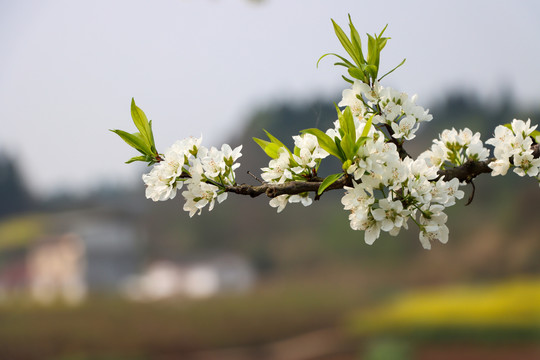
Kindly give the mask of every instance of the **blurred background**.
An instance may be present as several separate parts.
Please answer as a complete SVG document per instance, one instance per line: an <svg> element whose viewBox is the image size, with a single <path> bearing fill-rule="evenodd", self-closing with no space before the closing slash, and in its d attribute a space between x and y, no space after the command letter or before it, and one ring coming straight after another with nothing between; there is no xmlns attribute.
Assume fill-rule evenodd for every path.
<svg viewBox="0 0 540 360"><path fill-rule="evenodd" d="M422 249L414 226L396 238L384 236L368 247L362 233L351 230L338 192L330 192L309 208L289 206L280 215L268 206L268 199L234 197L190 220L179 199L158 203L145 199L141 176L149 168L122 163L136 154L108 128L135 131L128 111L132 96L153 122L157 145L162 152L177 139L203 135L205 145L243 144L239 182L253 183L246 170L258 175L269 159L250 138L264 136L263 127L290 146L299 130L311 127L328 128L335 119L334 102L339 102L345 83L329 58L314 66L325 52L343 53L331 27L330 17L346 28L348 12L360 32L376 33L389 23L386 34L392 38L383 52L382 71L391 69L406 57L407 63L382 83L420 97L418 103L430 109L435 118L406 149L415 156L427 148L442 129L467 127L489 138L495 126L519 118L540 123L539 22L540 4L534 1L507 2L499 1L386 1L383 5L361 1L207 0L85 2L0 0L0 321L0 359L102 360L203 359L540 359L540 191L535 180L516 176L477 178L475 199L466 209L464 200L448 210L450 239L447 245L435 244L430 252Z"/></svg>

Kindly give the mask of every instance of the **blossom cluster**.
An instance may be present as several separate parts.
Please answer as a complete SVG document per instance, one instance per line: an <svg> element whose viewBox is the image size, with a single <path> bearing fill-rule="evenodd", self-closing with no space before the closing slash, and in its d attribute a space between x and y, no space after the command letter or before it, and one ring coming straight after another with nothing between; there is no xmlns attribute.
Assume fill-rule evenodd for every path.
<svg viewBox="0 0 540 360"><path fill-rule="evenodd" d="M520 176L528 175L540 179L540 159L533 157L533 151L531 148L533 141L530 135L536 129L537 125L530 127L530 119L526 121L514 119L509 126L496 126L494 137L486 141L486 143L493 145L495 160L490 162L489 166L492 170L492 176L505 175L511 166L514 165L514 172Z"/></svg>
<svg viewBox="0 0 540 360"><path fill-rule="evenodd" d="M431 116L427 110L415 104L415 97L409 98L407 94L375 84L373 88L364 83L354 82L352 89L345 90L339 106L348 106L353 114L356 139L367 138L343 169L352 179L352 187L345 187L345 193L341 201L345 210L350 211L349 219L352 230L363 230L366 243L371 244L379 237L382 231L397 236L402 228L407 229L409 218L420 228L420 240L424 248L430 249L433 239L445 243L448 239L447 217L443 209L456 203L456 199L462 199L464 194L457 179L446 181L438 177L439 164L430 163L428 156L413 160L409 157L401 158L396 144L388 140L390 135L397 139L408 140L413 138L420 123L431 120ZM290 181L303 181L316 167L316 161L329 155L317 144L317 137L305 133L302 137L295 137L295 153L303 154L302 159L282 148L279 156L270 161L268 167L262 169L262 177L266 182L283 183ZM464 151L477 159L487 156L484 151L478 148L479 135L473 135L470 130L464 130L459 133L445 133L441 139L441 148L456 142L462 145L456 152ZM305 193L297 195L281 195L272 199L269 204L281 212L288 203L301 202L306 206L311 204L311 199ZM326 130L326 135L337 143L343 143L345 131L340 128L341 120L335 120L333 128Z"/></svg>
<svg viewBox="0 0 540 360"><path fill-rule="evenodd" d="M393 236L397 236L402 228L408 229L408 220L412 219L420 229L419 238L424 248L429 249L434 239L446 244L448 239L447 216L443 211L446 207L454 205L456 199L460 199L465 195L459 188L460 184L458 180L444 181L442 178L438 179L437 167L430 165L423 159L412 160L409 156L401 160L395 144L384 141L384 135L376 129L372 140L368 140L360 151L357 161L346 171L354 177L353 187L345 187L346 192L341 201L345 209L350 211L349 219L351 228L355 230L363 230L366 244L371 244L379 237L382 230Z"/></svg>
<svg viewBox="0 0 540 360"><path fill-rule="evenodd" d="M178 190L185 185L188 189L181 193L185 200L184 209L192 216L197 212L201 213L203 209L207 204L212 211L216 200L219 204L227 198L226 186L236 184L234 171L241 165L235 161L241 156L241 145L233 150L228 144L223 144L221 150L214 147L208 148L201 146L202 138L195 138L191 137L175 142L161 157L161 161L155 165L149 173L142 176L144 182L146 186L146 197L155 201L162 201L175 198Z"/></svg>
<svg viewBox="0 0 540 360"><path fill-rule="evenodd" d="M410 140L415 138L415 134L421 123L431 121L432 117L427 110L416 104L417 96L409 97L406 93L398 91L389 87L384 88L377 81L372 87L363 82L356 80L353 84L351 89L345 89L342 94L342 99L338 105L341 107L350 107L355 117L366 118L373 114L373 124L386 124L391 127L393 132L392 137L403 140Z"/></svg>
<svg viewBox="0 0 540 360"><path fill-rule="evenodd" d="M329 154L320 147L316 137L310 134L301 134L303 135L293 136L295 146L293 154L284 146L280 148L278 157L270 161L268 167L262 168L262 177L266 182L278 184L282 184L289 181L307 181L318 168L322 159L326 158ZM278 212L282 211L288 203L301 203L305 206L311 205L312 201L307 192L293 195L281 195L271 199L269 204L273 207L276 207Z"/></svg>
<svg viewBox="0 0 540 360"><path fill-rule="evenodd" d="M453 128L450 130L445 130L440 134L439 139L435 139L430 149L422 153L419 157L425 159L427 163L442 169L449 165L455 166L459 166L463 164L467 161L486 161L489 155L489 150L483 146L479 132L473 133L470 129L466 128L458 131Z"/></svg>

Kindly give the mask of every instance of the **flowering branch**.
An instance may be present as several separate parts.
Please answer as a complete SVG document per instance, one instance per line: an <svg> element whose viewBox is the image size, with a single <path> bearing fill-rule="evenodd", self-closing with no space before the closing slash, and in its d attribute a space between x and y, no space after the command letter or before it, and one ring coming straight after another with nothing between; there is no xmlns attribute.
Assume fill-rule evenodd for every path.
<svg viewBox="0 0 540 360"><path fill-rule="evenodd" d="M408 229L409 220L419 228L419 241L427 250L435 240L446 244L449 234L445 209L464 197L461 187L471 182L473 188L469 204L475 191L473 180L481 174L504 175L511 169L518 175L536 178L540 183L540 132L528 121L514 119L511 123L495 127L494 136L484 143L493 146L493 155L484 145L480 133L473 133L469 128L444 130L428 149L414 159L405 150L404 143L415 138L419 127L433 118L429 111L416 103L417 97L381 85L379 81L396 68L378 78L380 55L389 38L382 37L384 30L378 35L368 35L368 53L363 52L360 37L353 24L349 23L350 37L332 20L335 34L351 59L335 54L325 54L336 56L340 61L334 65L346 67L349 78L343 77L352 86L343 91L341 100L336 106L337 118L332 127L325 131L315 128L302 130L299 135L293 136L294 148L290 149L270 133L266 132L268 140L253 138L271 160L262 170L260 185L236 184L235 170L241 165L237 161L241 156L241 145L233 149L226 143L220 149L203 147L201 138L189 138L177 142L162 154L156 150L151 123L132 100L131 114L138 133L114 130L123 140L142 154L127 161L142 161L152 165L152 171L142 176L146 187L146 197L158 202L176 197L178 190L184 188L181 194L185 201L183 208L192 216L201 213L204 207L212 210L216 202L223 202L229 193L254 197L264 194L270 198L269 205L282 212L289 203L301 203L305 206L310 205L326 191L343 189L344 193L340 203L349 212L350 228L364 232L365 243L372 244L384 231L396 237L402 229ZM323 160L331 155L341 162L342 171L322 178L317 175Z"/></svg>
<svg viewBox="0 0 540 360"><path fill-rule="evenodd" d="M254 197L264 194L270 198L273 198L282 195L291 195L300 194L306 192L317 192L324 179L317 177L306 182L300 181L294 181L280 184L272 183L265 183L259 186L255 186L244 184L226 187L226 191L240 195L246 195ZM452 168L437 171L438 176L437 180L442 177L446 182L456 178L461 182L471 182L473 179L482 174L490 174L493 170L488 165L497 159L492 158L482 161L469 160L462 165ZM345 176L340 179L329 186L325 191L342 189L347 186L352 186L352 177ZM534 158L540 158L540 144L534 144L531 148ZM321 196L317 195L315 201Z"/></svg>

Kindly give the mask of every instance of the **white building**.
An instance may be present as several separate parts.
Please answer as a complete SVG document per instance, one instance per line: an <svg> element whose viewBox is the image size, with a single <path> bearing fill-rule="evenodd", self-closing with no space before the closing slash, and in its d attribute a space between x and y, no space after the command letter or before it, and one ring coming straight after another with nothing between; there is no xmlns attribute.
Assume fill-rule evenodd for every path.
<svg viewBox="0 0 540 360"><path fill-rule="evenodd" d="M201 260L195 260L176 263L169 261L159 261L151 263L142 275L132 278L126 285L126 294L130 299L145 301L157 300L177 296L181 296L198 299L211 297L219 294L247 292L253 285L255 280L255 272L252 266L245 258L235 255L220 255Z"/></svg>

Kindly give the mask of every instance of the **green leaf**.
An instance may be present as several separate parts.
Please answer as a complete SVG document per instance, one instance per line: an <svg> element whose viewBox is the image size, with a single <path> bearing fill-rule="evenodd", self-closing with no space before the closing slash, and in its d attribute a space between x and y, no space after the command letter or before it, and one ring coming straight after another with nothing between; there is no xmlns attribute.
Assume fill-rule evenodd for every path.
<svg viewBox="0 0 540 360"><path fill-rule="evenodd" d="M354 123L354 118L351 111L350 107L346 107L342 113L336 105L340 127L340 132L342 139L337 148L341 148L344 157L343 161L348 159L352 159L355 155L354 149L356 141L356 129Z"/></svg>
<svg viewBox="0 0 540 360"><path fill-rule="evenodd" d="M151 128L151 125L148 120L144 112L140 108L136 106L134 99L132 97L131 108L131 115L134 123L137 128L147 142L150 148L154 143L153 136Z"/></svg>
<svg viewBox="0 0 540 360"><path fill-rule="evenodd" d="M364 127L363 131L361 135L361 137L367 137L367 136L372 125L372 121L375 114L373 114L368 120L365 126Z"/></svg>
<svg viewBox="0 0 540 360"><path fill-rule="evenodd" d="M342 112L338 105L334 102L334 106L336 110L338 116L338 120L341 115L342 117Z"/></svg>
<svg viewBox="0 0 540 360"><path fill-rule="evenodd" d="M280 154L281 148L280 146L274 143L260 139L253 137L253 139L262 149L267 155L273 159L279 158Z"/></svg>
<svg viewBox="0 0 540 360"><path fill-rule="evenodd" d="M267 154L269 156L274 159L279 158L281 150L283 147L288 153L292 155L291 151L279 140L267 131L263 129L270 141L267 141L253 137L253 139Z"/></svg>
<svg viewBox="0 0 540 360"><path fill-rule="evenodd" d="M287 148L282 142L272 135L267 131L263 129L267 136L271 141L273 143L279 146L279 147L283 147L285 148L290 152Z"/></svg>
<svg viewBox="0 0 540 360"><path fill-rule="evenodd" d="M388 26L388 25L387 23L381 32L378 36L379 38L382 37L382 36L386 30Z"/></svg>
<svg viewBox="0 0 540 360"><path fill-rule="evenodd" d="M534 131L529 135L534 139L537 144L540 144L540 131L536 130Z"/></svg>
<svg viewBox="0 0 540 360"><path fill-rule="evenodd" d="M380 53L386 45L387 44L388 38L379 38L378 41L378 50L380 56Z"/></svg>
<svg viewBox="0 0 540 360"><path fill-rule="evenodd" d="M319 187L317 193L319 195L321 195L324 191L326 189L332 184L341 178L344 174L345 173L336 173L338 174L333 174L326 177Z"/></svg>
<svg viewBox="0 0 540 360"><path fill-rule="evenodd" d="M325 57L329 55L335 56L337 57L346 64L347 64L347 67L354 67L354 66L350 61L343 57L337 54L333 53L327 53L323 55L318 59L316 66L318 67L319 62Z"/></svg>
<svg viewBox="0 0 540 360"><path fill-rule="evenodd" d="M358 32L354 26L352 22L352 20L350 14L348 15L349 21L349 25L351 33L351 40L353 47L355 47L360 58L361 63L365 63L365 60L363 56L361 44L361 39Z"/></svg>
<svg viewBox="0 0 540 360"><path fill-rule="evenodd" d="M378 81L380 81L385 77L393 72L398 68L400 67L405 63L406 59L402 59L404 60L398 65L378 79Z"/></svg>
<svg viewBox="0 0 540 360"><path fill-rule="evenodd" d="M352 164L353 163L352 160L348 160L342 164L342 170L345 172L347 172L348 169Z"/></svg>
<svg viewBox="0 0 540 360"><path fill-rule="evenodd" d="M155 143L153 134L152 125L152 120L151 120L148 122L150 131L151 139L151 149L154 154L157 154L157 149L155 147Z"/></svg>
<svg viewBox="0 0 540 360"><path fill-rule="evenodd" d="M346 64L342 62L338 62L334 63L334 66L342 66L347 68L348 69L349 69L349 65Z"/></svg>
<svg viewBox="0 0 540 360"><path fill-rule="evenodd" d="M348 68L348 70L350 76L363 82L367 83L367 79L365 73L361 70L359 68L353 67Z"/></svg>
<svg viewBox="0 0 540 360"><path fill-rule="evenodd" d="M374 64L376 54L377 50L377 41L374 37L369 34L367 34L368 38L368 49L367 64L372 65Z"/></svg>
<svg viewBox="0 0 540 360"><path fill-rule="evenodd" d="M354 122L354 118L351 111L350 107L347 106L343 112L342 115L344 127L345 132L351 136L352 143L356 141L356 128ZM341 127L341 122L340 125Z"/></svg>
<svg viewBox="0 0 540 360"><path fill-rule="evenodd" d="M147 156L136 156L138 157L134 157L125 162L127 164L129 164L133 162L138 161L147 162Z"/></svg>
<svg viewBox="0 0 540 360"><path fill-rule="evenodd" d="M364 144L370 137L365 136L358 138L353 149L354 150L354 154L356 155L360 147L364 145Z"/></svg>
<svg viewBox="0 0 540 360"><path fill-rule="evenodd" d="M334 140L334 142L338 151L339 156L338 158L343 162L347 161L347 157L343 149L341 144L342 140L337 137L335 137Z"/></svg>
<svg viewBox="0 0 540 360"><path fill-rule="evenodd" d="M351 160L355 157L354 148L355 142L352 140L350 134L346 134L344 135L340 144L346 160Z"/></svg>
<svg viewBox="0 0 540 360"><path fill-rule="evenodd" d="M333 19L330 21L332 21L335 33L343 47L351 57L355 63L356 63L359 67L362 62L359 57L356 53L351 42L345 33Z"/></svg>
<svg viewBox="0 0 540 360"><path fill-rule="evenodd" d="M386 24L382 31L380 33L377 37L377 38L379 42L379 50L381 51L384 47L385 46L388 39L390 39L391 38L383 37L382 36L386 30L388 26L388 24Z"/></svg>
<svg viewBox="0 0 540 360"><path fill-rule="evenodd" d="M355 84L353 83L355 82L342 75L342 78L347 82L351 84Z"/></svg>
<svg viewBox="0 0 540 360"><path fill-rule="evenodd" d="M326 151L330 154L342 160L342 158L338 149L335 142L325 133L319 129L315 128L309 128L311 129L302 130L301 133L306 133L311 134L317 137L319 145Z"/></svg>
<svg viewBox="0 0 540 360"><path fill-rule="evenodd" d="M278 145L272 143L267 147L266 147L265 151L270 157L274 159L279 158L283 148L278 146Z"/></svg>
<svg viewBox="0 0 540 360"><path fill-rule="evenodd" d="M371 79L375 80L377 77L378 71L378 67L374 65L368 65L367 67L366 65L365 71L369 76Z"/></svg>
<svg viewBox="0 0 540 360"><path fill-rule="evenodd" d="M148 145L143 141L141 136L139 133L131 134L127 132L120 130L110 130L118 135L129 145L134 148L138 151L145 155L154 156Z"/></svg>

